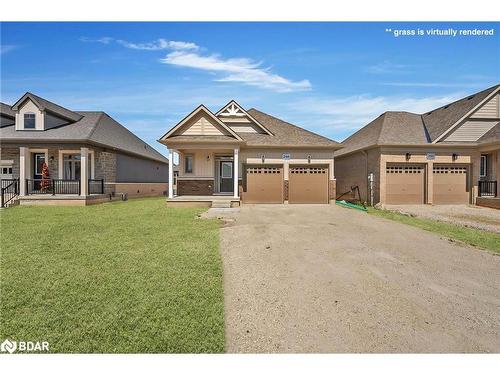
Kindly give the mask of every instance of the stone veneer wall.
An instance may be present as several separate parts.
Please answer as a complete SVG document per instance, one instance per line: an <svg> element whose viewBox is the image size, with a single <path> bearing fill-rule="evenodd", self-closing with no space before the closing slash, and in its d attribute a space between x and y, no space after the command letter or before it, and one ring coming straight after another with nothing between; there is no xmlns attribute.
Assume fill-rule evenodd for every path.
<svg viewBox="0 0 500 375"><path fill-rule="evenodd" d="M15 178L19 178L19 148L11 148L1 147L1 155L0 159L3 160L13 160L13 164L12 166L13 170L12 177Z"/></svg>
<svg viewBox="0 0 500 375"><path fill-rule="evenodd" d="M331 200L335 200L336 196L336 180L329 180L329 199Z"/></svg>
<svg viewBox="0 0 500 375"><path fill-rule="evenodd" d="M177 195L213 195L213 188L214 180L177 180Z"/></svg>
<svg viewBox="0 0 500 375"><path fill-rule="evenodd" d="M284 195L283 193L284 197L284 199L286 202L289 198L289 180L285 180L284 183Z"/></svg>
<svg viewBox="0 0 500 375"><path fill-rule="evenodd" d="M96 150L95 171L95 179L104 179L105 182L116 182L116 154L111 152L101 151Z"/></svg>

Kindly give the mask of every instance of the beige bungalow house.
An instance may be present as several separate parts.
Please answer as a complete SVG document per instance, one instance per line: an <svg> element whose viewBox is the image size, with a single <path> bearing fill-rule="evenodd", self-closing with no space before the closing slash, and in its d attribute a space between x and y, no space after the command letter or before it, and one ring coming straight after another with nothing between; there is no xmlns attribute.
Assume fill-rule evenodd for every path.
<svg viewBox="0 0 500 375"><path fill-rule="evenodd" d="M1 104L0 145L0 175L2 206L15 204L35 204L84 205L107 201L114 196L126 194L130 197L163 195L167 192L168 164L167 159L104 112L96 111L73 111L31 93L26 93L14 105ZM48 166L48 173L43 176L43 165Z"/></svg>
<svg viewBox="0 0 500 375"><path fill-rule="evenodd" d="M169 185L168 201L172 203L206 205L219 201L223 207L239 205L241 201L245 203L328 203L335 198L336 184L333 155L341 146L339 143L296 126L255 109L246 110L233 100L214 113L202 104L196 108L163 136L159 141L168 147L170 154L170 180L173 180L173 164L174 152L179 156L179 172L176 181L176 191Z"/></svg>
<svg viewBox="0 0 500 375"><path fill-rule="evenodd" d="M337 187L339 194L350 191L352 187L358 186L362 199L370 204L475 204L500 208L500 199L497 183L500 173L500 84L423 114L403 112L386 112L352 135L342 142L344 147L335 153L336 176L338 180Z"/></svg>

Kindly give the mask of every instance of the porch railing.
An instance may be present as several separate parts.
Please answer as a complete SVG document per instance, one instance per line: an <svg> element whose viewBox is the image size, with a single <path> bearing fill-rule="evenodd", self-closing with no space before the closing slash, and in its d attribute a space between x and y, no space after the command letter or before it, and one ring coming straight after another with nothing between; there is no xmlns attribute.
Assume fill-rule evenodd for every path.
<svg viewBox="0 0 500 375"><path fill-rule="evenodd" d="M482 197L496 197L497 195L497 181L479 181L478 185L479 191L479 196Z"/></svg>
<svg viewBox="0 0 500 375"><path fill-rule="evenodd" d="M0 195L1 193L0 200L0 207L7 207L11 205L15 200L15 199L19 194L19 179L2 179L0 185L0 190L1 188Z"/></svg>
<svg viewBox="0 0 500 375"><path fill-rule="evenodd" d="M89 179L88 182L88 193L91 194L104 194L104 180L102 179Z"/></svg>
<svg viewBox="0 0 500 375"><path fill-rule="evenodd" d="M26 179L26 193L29 195L46 194L55 195L57 194L80 195L81 191L80 180L49 179Z"/></svg>

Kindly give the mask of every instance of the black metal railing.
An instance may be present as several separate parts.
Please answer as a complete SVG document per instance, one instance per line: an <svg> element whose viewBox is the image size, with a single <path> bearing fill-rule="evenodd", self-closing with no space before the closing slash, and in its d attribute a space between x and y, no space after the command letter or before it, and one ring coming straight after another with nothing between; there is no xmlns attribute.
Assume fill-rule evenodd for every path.
<svg viewBox="0 0 500 375"><path fill-rule="evenodd" d="M496 197L497 195L497 181L479 181L478 185L479 191L479 196L482 197Z"/></svg>
<svg viewBox="0 0 500 375"><path fill-rule="evenodd" d="M102 179L89 179L88 182L88 194L104 194L104 180Z"/></svg>
<svg viewBox="0 0 500 375"><path fill-rule="evenodd" d="M1 194L0 199L0 207L7 207L11 205L15 200L15 199L19 194L19 179L2 179L0 185L1 189L0 194Z"/></svg>
<svg viewBox="0 0 500 375"><path fill-rule="evenodd" d="M46 194L57 195L55 194L68 195L80 195L81 189L80 180L49 179L26 179L26 195Z"/></svg>

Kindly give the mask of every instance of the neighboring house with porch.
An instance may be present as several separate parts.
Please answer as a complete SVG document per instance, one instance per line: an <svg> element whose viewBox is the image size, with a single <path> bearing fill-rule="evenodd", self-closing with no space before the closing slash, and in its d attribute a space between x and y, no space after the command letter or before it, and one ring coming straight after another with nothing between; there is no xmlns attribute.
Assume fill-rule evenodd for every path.
<svg viewBox="0 0 500 375"><path fill-rule="evenodd" d="M173 186L169 186L169 203L210 205L215 201L225 202L226 206L239 205L240 200L245 203L328 203L335 198L335 180L333 152L341 147L339 143L296 126L255 109L246 110L233 100L214 113L203 105L199 106L164 135L159 142L169 147L170 177L172 181L174 152L179 155L179 169L176 192Z"/></svg>
<svg viewBox="0 0 500 375"><path fill-rule="evenodd" d="M476 204L500 208L500 200L497 183L500 173L500 84L423 114L403 112L386 112L355 133L342 142L344 147L335 153L336 176L338 180L337 187L339 194L349 191L353 186L359 186L361 199L372 204Z"/></svg>
<svg viewBox="0 0 500 375"><path fill-rule="evenodd" d="M75 204L84 205L109 200L111 196L120 193L127 193L129 197L140 196L152 196L166 194L168 177L168 159L163 156L104 112L90 111L74 111L67 109L31 93L26 93L13 106L1 103L0 152L0 168L2 184L2 192L8 194L18 194L18 199L21 204ZM48 167L48 177L42 174L44 162Z"/></svg>

